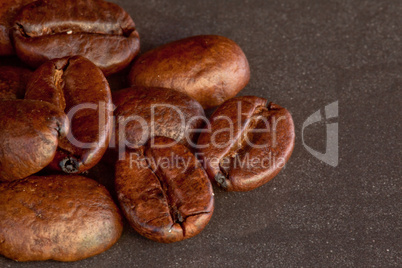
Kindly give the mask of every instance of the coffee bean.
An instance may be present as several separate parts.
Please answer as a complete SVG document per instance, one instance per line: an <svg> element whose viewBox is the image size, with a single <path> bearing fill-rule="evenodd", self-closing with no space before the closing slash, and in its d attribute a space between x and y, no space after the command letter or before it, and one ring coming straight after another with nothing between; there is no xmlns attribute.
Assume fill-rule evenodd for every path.
<svg viewBox="0 0 402 268"><path fill-rule="evenodd" d="M25 98L30 99L46 101L55 105L67 113L76 110L75 114L70 114L70 131L68 136L60 140L56 156L49 167L54 170L61 170L67 173L73 173L82 172L89 169L99 162L106 150L110 140L112 124L112 109L107 106L111 105L111 92L107 81L99 68L91 62L85 58L80 56L75 56L52 60L45 63L34 72L27 86Z"/></svg>
<svg viewBox="0 0 402 268"><path fill-rule="evenodd" d="M10 39L10 30L13 26L14 18L20 9L27 4L32 2L36 0L0 0L0 56L9 55L13 55L15 52L12 43Z"/></svg>
<svg viewBox="0 0 402 268"><path fill-rule="evenodd" d="M155 137L144 146L134 151L126 151L126 159L117 161L116 168L116 189L119 201L124 214L134 229L142 235L153 240L166 243L175 242L195 236L206 226L212 215L214 207L214 200L212 186L204 170L191 152L184 146L167 137Z"/></svg>
<svg viewBox="0 0 402 268"><path fill-rule="evenodd" d="M125 148L126 142L131 147L136 147L144 145L147 140L154 136L163 136L171 138L188 147L195 146L196 142L197 134L195 130L202 128L203 124L206 120L203 108L198 102L185 94L171 89L157 88L134 87L114 92L113 93L113 102L117 107L114 114L116 121L116 145L120 145L120 150Z"/></svg>
<svg viewBox="0 0 402 268"><path fill-rule="evenodd" d="M24 99L26 85L32 73L29 69L7 66L0 66L0 100Z"/></svg>
<svg viewBox="0 0 402 268"><path fill-rule="evenodd" d="M0 254L17 261L39 261L43 260L74 261L90 257L100 253L111 247L120 237L123 229L122 220L118 209L106 189L93 180L78 176L68 176L56 175L54 176L40 177L32 176L20 181L0 184Z"/></svg>
<svg viewBox="0 0 402 268"><path fill-rule="evenodd" d="M40 0L23 7L15 19L13 36L16 53L20 59L33 67L37 67L48 60L62 57L78 55L85 56L93 62L107 75L120 71L129 64L139 51L139 36L131 17L118 5L100 0L74 0L54 1Z"/></svg>
<svg viewBox="0 0 402 268"><path fill-rule="evenodd" d="M39 171L48 165L54 158L58 144L59 138L65 136L69 126L67 116L59 109L50 103L34 100L8 100L4 101L0 101L0 182L18 180L26 177Z"/></svg>
<svg viewBox="0 0 402 268"><path fill-rule="evenodd" d="M144 54L137 59L132 68L129 77L131 84L137 86L160 87L171 88L185 93L197 100L205 108L213 107L221 104L226 100L235 96L239 91L245 87L249 80L250 76L250 72L248 62L242 50L236 43L229 39L221 36L205 35L207 36L195 36L173 42L157 48Z"/></svg>
<svg viewBox="0 0 402 268"><path fill-rule="evenodd" d="M274 177L281 169L288 160L293 150L295 137L293 120L289 112L284 108L273 103L268 103L265 99L251 96L234 98L227 101L218 108L210 118L210 128L205 130L200 136L197 144L199 155L206 168L209 178L227 191L248 191L263 185Z"/></svg>

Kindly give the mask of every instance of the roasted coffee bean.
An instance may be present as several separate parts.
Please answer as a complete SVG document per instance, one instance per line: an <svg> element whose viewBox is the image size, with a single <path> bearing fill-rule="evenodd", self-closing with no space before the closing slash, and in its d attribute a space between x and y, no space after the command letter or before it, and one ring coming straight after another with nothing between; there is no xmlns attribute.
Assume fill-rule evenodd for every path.
<svg viewBox="0 0 402 268"><path fill-rule="evenodd" d="M10 39L10 30L13 26L14 18L17 14L20 9L25 5L36 0L0 0L0 56L9 55L14 55L14 49L12 43Z"/></svg>
<svg viewBox="0 0 402 268"><path fill-rule="evenodd" d="M74 261L90 257L103 252L111 247L120 238L123 228L122 219L118 209L106 189L93 180L79 176L68 176L56 175L45 177L38 177L32 176L20 181L0 184L0 254L17 261L39 261L43 260Z"/></svg>
<svg viewBox="0 0 402 268"><path fill-rule="evenodd" d="M246 86L250 77L250 72L248 62L242 50L236 43L229 39L221 36L208 36L195 36L173 42L157 48L142 55L138 58L133 66L129 75L131 85L142 86L171 88L185 93L197 100L205 109L219 105L228 99L233 97Z"/></svg>
<svg viewBox="0 0 402 268"><path fill-rule="evenodd" d="M24 98L25 90L28 79L31 75L31 71L21 68L6 66L1 66L0 71L0 181L9 181L18 180L26 177L39 171L49 164L54 158L58 144L58 140L60 136L65 136L69 128L68 120L63 111L52 105L41 101L23 100L16 100Z"/></svg>
<svg viewBox="0 0 402 268"><path fill-rule="evenodd" d="M59 109L50 103L34 100L8 100L4 101L0 101L0 182L18 180L26 177L39 171L48 165L54 158L57 148L59 138L66 135L69 126L67 116Z"/></svg>
<svg viewBox="0 0 402 268"><path fill-rule="evenodd" d="M41 100L52 103L67 113L75 109L75 113L70 115L70 132L68 136L60 140L56 156L49 167L54 170L61 170L67 173L73 173L82 172L89 169L99 162L106 150L110 140L112 124L112 109L110 109L111 101L111 92L107 81L99 68L91 62L85 58L80 56L60 58L45 63L34 72L27 86L26 91L25 98L30 99Z"/></svg>
<svg viewBox="0 0 402 268"><path fill-rule="evenodd" d="M178 144L172 139L164 137L155 137L144 146L134 151L127 151L125 159L117 161L116 168L116 189L121 207L124 214L134 229L142 235L153 240L166 243L175 242L195 236L206 226L212 215L214 207L214 200L212 187L207 175L195 157L185 146Z"/></svg>
<svg viewBox="0 0 402 268"><path fill-rule="evenodd" d="M251 97L239 97L227 101L216 110L210 119L210 128L201 133L197 144L199 155L206 168L209 178L227 191L248 191L260 186L272 179L281 169L288 160L293 150L295 137L293 121L289 112L280 106L261 98L249 96Z"/></svg>
<svg viewBox="0 0 402 268"><path fill-rule="evenodd" d="M147 140L154 136L163 136L171 138L188 147L195 146L197 141L196 130L202 128L203 124L206 120L203 108L198 102L185 94L171 89L157 88L134 87L114 92L113 93L113 102L117 107L114 114L116 122L116 144L119 149L124 149L127 144L130 147L136 147L144 145Z"/></svg>
<svg viewBox="0 0 402 268"><path fill-rule="evenodd" d="M32 73L29 69L7 66L0 66L0 100L9 100L22 99L24 98L26 85Z"/></svg>
<svg viewBox="0 0 402 268"><path fill-rule="evenodd" d="M13 33L14 45L19 58L33 67L37 67L48 60L62 57L78 55L84 56L93 62L107 75L117 72L127 66L139 51L139 36L131 17L118 5L100 0L40 0L24 7L15 18Z"/></svg>

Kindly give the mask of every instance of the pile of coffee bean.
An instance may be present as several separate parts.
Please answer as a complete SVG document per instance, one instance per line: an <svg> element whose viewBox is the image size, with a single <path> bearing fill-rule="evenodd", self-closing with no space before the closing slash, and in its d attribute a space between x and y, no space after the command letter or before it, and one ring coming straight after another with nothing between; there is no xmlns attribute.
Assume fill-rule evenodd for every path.
<svg viewBox="0 0 402 268"><path fill-rule="evenodd" d="M152 240L165 243L180 241L198 235L209 222L214 210L213 184L227 191L250 191L266 183L276 175L290 158L294 144L294 127L291 115L285 108L256 96L234 97L249 83L250 73L247 57L235 42L225 37L213 35L194 36L166 44L136 57L140 49L139 35L131 17L118 5L100 0L0 0L0 56L17 55L27 68L6 66L0 67L0 254L17 261L35 261L42 260L75 261L99 254L112 246L121 236L123 228L121 212L138 233ZM119 209L105 187L94 180L81 176L101 161L115 169L115 187ZM106 77L130 66L129 87L112 92ZM208 119L204 109L217 108Z"/></svg>

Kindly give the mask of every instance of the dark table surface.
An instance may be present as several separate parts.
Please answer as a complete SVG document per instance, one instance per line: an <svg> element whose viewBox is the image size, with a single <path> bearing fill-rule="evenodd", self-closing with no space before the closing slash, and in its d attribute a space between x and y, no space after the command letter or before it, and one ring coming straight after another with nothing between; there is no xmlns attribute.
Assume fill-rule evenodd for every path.
<svg viewBox="0 0 402 268"><path fill-rule="evenodd" d="M253 0L236 1L198 0L174 1L156 0L144 1L116 1L132 15L141 37L142 52L174 40L198 34L217 34L231 38L241 46L248 58L251 69L251 81L239 95L258 95L290 109L295 123L296 139L294 152L286 167L269 183L251 192L239 193L227 193L215 188L216 208L211 221L201 234L191 239L173 244L160 244L141 237L126 224L122 238L107 252L85 260L73 263L42 262L30 263L19 263L0 257L0 267L161 267L224 267L343 267L347 266L370 267L402 266L401 205L401 158L402 20L402 1L275 1ZM99 165L87 175L97 179L109 187L113 184L113 172L110 167ZM114 90L127 86L124 74L109 78ZM323 120L309 125L304 122L319 109ZM311 154L306 148L323 153L332 160L328 164ZM332 104L328 109L339 117L325 119L325 106ZM13 58L3 58L1 64L16 64ZM326 128L337 124L339 130L326 133ZM326 149L327 135L329 142Z"/></svg>

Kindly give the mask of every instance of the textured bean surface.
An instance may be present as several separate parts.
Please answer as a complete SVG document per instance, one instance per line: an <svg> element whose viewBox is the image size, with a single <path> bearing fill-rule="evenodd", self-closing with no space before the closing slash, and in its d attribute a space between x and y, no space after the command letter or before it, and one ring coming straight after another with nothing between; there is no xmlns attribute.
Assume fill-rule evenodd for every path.
<svg viewBox="0 0 402 268"><path fill-rule="evenodd" d="M14 20L14 18L22 7L27 4L32 2L36 0L0 0L0 56L9 55L14 54L14 49L12 43L10 39L10 30L12 27Z"/></svg>
<svg viewBox="0 0 402 268"><path fill-rule="evenodd" d="M0 184L0 254L18 261L37 261L42 260L73 261L86 258L100 253L111 247L119 238L123 229L121 216L117 207L105 188L93 180L79 176L66 176L57 175L45 177L31 177L17 182Z"/></svg>
<svg viewBox="0 0 402 268"><path fill-rule="evenodd" d="M200 135L198 143L200 156L205 163L209 178L228 191L247 191L259 187L274 177L288 160L293 150L295 137L292 117L287 110L262 98L251 97L239 97L227 101L216 110L210 119L212 127Z"/></svg>
<svg viewBox="0 0 402 268"><path fill-rule="evenodd" d="M24 7L15 18L13 33L14 43L17 54L22 60L33 67L37 67L48 60L68 56L81 55L86 57L96 64L106 75L117 72L127 66L139 51L139 36L134 23L130 16L118 5L100 0L58 0L52 1L40 0Z"/></svg>
<svg viewBox="0 0 402 268"><path fill-rule="evenodd" d="M180 40L161 46L142 55L137 59L130 72L129 79L132 85L142 86L171 88L185 93L199 101L204 108L209 108L219 105L229 98L233 97L246 86L250 77L250 72L248 62L241 48L233 41L225 37L219 36L208 35L206 36L195 36Z"/></svg>
<svg viewBox="0 0 402 268"><path fill-rule="evenodd" d="M69 127L67 116L60 109L49 103L36 100L8 100L4 101L0 101L0 181L11 181L24 178L39 171L48 165L53 159L57 149L59 138L65 136Z"/></svg>
<svg viewBox="0 0 402 268"><path fill-rule="evenodd" d="M76 109L75 113L70 115L70 127L71 131L67 137L60 140L58 150L54 160L51 164L50 168L70 173L82 172L89 169L99 162L106 150L111 137L111 110L107 109L111 102L111 92L107 81L100 69L91 62L85 58L80 56L75 56L49 61L44 64L34 72L27 86L25 98L46 101L51 103L68 113L72 108Z"/></svg>
<svg viewBox="0 0 402 268"><path fill-rule="evenodd" d="M122 210L133 228L142 235L153 240L166 243L175 242L195 236L207 225L213 213L214 205L213 190L206 174L195 157L185 146L178 144L170 145L174 140L164 137L157 137L136 151L127 151L125 160L118 161L116 165L116 189Z"/></svg>
<svg viewBox="0 0 402 268"><path fill-rule="evenodd" d="M144 145L147 140L153 136L163 136L171 138L186 146L196 146L196 129L201 129L206 118L202 106L195 100L183 93L171 89L163 88L156 88L134 87L114 92L113 93L113 102L117 107L114 113L116 120L116 145L125 141L131 147ZM122 147L126 144L120 144Z"/></svg>
<svg viewBox="0 0 402 268"><path fill-rule="evenodd" d="M296 136L294 151L286 166L275 179L250 192L228 193L215 189L216 204L213 217L202 234L182 242L165 245L146 240L127 228L118 243L105 253L67 266L80 268L101 267L219 267L399 267L402 258L400 225L402 221L400 207L402 191L401 185L400 123L402 85L401 12L402 2L361 0L352 1L248 0L217 1L213 0L154 0L150 1L110 0L124 7L131 15L142 33L141 48L144 52L169 42L193 35L211 33L222 35L236 41L247 55L252 75L250 82L239 94L259 96L281 105L290 111L294 120ZM339 124L339 164L335 167L318 159L306 150L307 146L321 153L326 153L326 125ZM20 265L0 256L0 267L54 267L54 262L40 262ZM339 100L339 118L326 119L324 107ZM303 129L305 120L319 109L323 120ZM106 166L97 174L107 182L112 175ZM9 62L0 59L0 64L9 66Z"/></svg>
<svg viewBox="0 0 402 268"><path fill-rule="evenodd" d="M20 99L24 99L26 85L30 77L32 72L28 69L9 66L0 66L0 100Z"/></svg>

